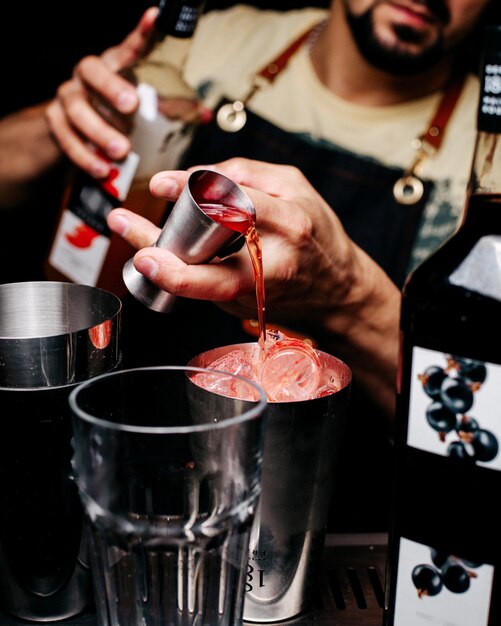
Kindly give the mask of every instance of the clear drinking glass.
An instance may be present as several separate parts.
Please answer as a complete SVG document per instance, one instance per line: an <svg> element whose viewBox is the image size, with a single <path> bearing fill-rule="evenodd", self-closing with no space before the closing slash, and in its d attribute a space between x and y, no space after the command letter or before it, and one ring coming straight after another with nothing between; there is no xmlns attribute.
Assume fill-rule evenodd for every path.
<svg viewBox="0 0 501 626"><path fill-rule="evenodd" d="M91 563L94 581L99 626L178 626L204 625L232 626L241 623L250 531L260 493L266 399L260 387L245 379L216 371L191 367L152 367L120 371L97 377L77 387L70 396L69 402L73 417L73 469L88 522ZM250 400L225 397L225 385L238 385ZM196 375L210 376L216 383L210 392L192 381Z"/></svg>

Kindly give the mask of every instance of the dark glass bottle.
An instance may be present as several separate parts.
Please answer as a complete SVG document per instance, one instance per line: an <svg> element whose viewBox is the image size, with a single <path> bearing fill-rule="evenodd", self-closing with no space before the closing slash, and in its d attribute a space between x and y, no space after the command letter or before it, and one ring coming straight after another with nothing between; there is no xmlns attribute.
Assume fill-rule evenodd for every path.
<svg viewBox="0 0 501 626"><path fill-rule="evenodd" d="M460 227L443 245L411 274L403 289L401 321L402 344L400 357L395 437L396 461L392 522L389 543L384 626L492 626L501 624L501 516L498 500L501 493L501 90L501 27L487 27L478 114L478 131L465 209Z"/></svg>
<svg viewBox="0 0 501 626"><path fill-rule="evenodd" d="M130 154L124 161L114 163L110 174L104 181L99 181L79 170L74 171L63 194L61 212L45 266L45 273L48 279L88 284L109 290L120 296L127 292L121 276L123 265L135 252L124 240L110 232L105 219L113 208L123 206L145 217L158 225L162 224L167 202L152 196L149 191L149 179L158 171L176 168L188 146L197 121L197 94L183 79L183 68L203 4L203 0L161 0L158 16L146 47L147 53L136 64L121 72L137 87L141 105L132 120L120 117L96 99L93 104L111 122L128 135L132 146ZM176 119L169 116L175 99Z"/></svg>

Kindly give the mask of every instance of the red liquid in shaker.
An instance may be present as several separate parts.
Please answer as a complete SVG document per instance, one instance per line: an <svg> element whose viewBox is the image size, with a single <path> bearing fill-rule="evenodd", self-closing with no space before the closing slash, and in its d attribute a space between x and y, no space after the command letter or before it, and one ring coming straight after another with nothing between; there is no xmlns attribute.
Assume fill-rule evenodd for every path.
<svg viewBox="0 0 501 626"><path fill-rule="evenodd" d="M304 341L286 337L283 333L272 331L267 333L265 319L265 297L261 242L255 226L255 217L235 207L211 203L205 203L199 205L206 215L229 229L242 233L245 237L254 272L259 330L259 345L261 350L254 350L249 346L250 352L232 351L209 366L232 373L242 375L261 384L265 390L269 400L273 402L306 400L316 396L317 391L322 385L322 395L337 391L338 386L329 381L321 383L321 367L319 359L314 349ZM225 389L218 390L225 395L234 395L235 390Z"/></svg>

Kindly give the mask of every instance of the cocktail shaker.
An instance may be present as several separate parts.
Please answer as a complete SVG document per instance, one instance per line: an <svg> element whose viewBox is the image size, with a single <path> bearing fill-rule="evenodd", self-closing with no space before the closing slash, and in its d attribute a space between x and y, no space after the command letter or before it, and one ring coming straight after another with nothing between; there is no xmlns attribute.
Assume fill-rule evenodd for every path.
<svg viewBox="0 0 501 626"><path fill-rule="evenodd" d="M31 622L55 622L75 616L92 607L93 599L84 528L84 517L71 467L71 417L68 402L69 393L79 383L121 367L120 334L122 304L114 294L91 286L63 282L35 281L0 285L0 405L1 409L0 456L0 611ZM0 624L15 623L0 615Z"/></svg>
<svg viewBox="0 0 501 626"><path fill-rule="evenodd" d="M188 264L206 263L216 257L223 257L236 249L238 240L242 238L242 232L224 225L224 209L235 209L240 213L248 216L248 222L253 223L255 219L255 210L249 198L238 185L223 175L210 170L197 170L191 174L186 185L170 213L154 246L168 250ZM130 293L150 309L165 313L170 310L176 297L160 289L135 269L132 258L123 267L123 279ZM222 210L218 221L204 211L201 205L217 205Z"/></svg>
<svg viewBox="0 0 501 626"><path fill-rule="evenodd" d="M315 399L287 402L272 402L268 403L262 474L262 492L251 535L243 617L244 622L267 623L289 620L311 609L314 601L314 592L318 585L327 521L327 516L332 494L339 451L342 445L350 394L352 374L348 365L331 355L317 350L321 370L334 373L339 390ZM234 344L209 350L191 359L188 366L207 367L217 359L249 344ZM225 402L224 396L217 396L213 402Z"/></svg>

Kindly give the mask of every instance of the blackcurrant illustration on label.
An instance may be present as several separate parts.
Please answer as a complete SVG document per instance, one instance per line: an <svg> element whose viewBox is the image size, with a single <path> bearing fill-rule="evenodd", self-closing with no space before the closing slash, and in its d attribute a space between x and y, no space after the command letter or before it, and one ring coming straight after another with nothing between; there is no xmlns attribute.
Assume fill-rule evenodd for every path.
<svg viewBox="0 0 501 626"><path fill-rule="evenodd" d="M485 381L487 374L487 369L484 363L471 359L459 357L450 357L448 361L448 367L451 369L456 369L463 380L473 385L474 387L479 386Z"/></svg>
<svg viewBox="0 0 501 626"><path fill-rule="evenodd" d="M464 593L470 588L470 578L477 575L466 571L465 567L455 560L447 560L442 569L442 581L445 587L450 591L454 593Z"/></svg>
<svg viewBox="0 0 501 626"><path fill-rule="evenodd" d="M439 571L432 566L425 564L421 564L416 566L415 566L412 572L412 580L418 592L418 597L427 596L436 596L442 589L443 584Z"/></svg>
<svg viewBox="0 0 501 626"><path fill-rule="evenodd" d="M498 452L499 445L496 437L490 431L483 429L479 429L474 432L471 442L474 452L475 459L484 462L488 462L495 458Z"/></svg>
<svg viewBox="0 0 501 626"><path fill-rule="evenodd" d="M465 414L473 405L473 393L467 382L461 379L448 377L443 380L440 390L440 399L446 408L455 413Z"/></svg>
<svg viewBox="0 0 501 626"><path fill-rule="evenodd" d="M431 399L438 400L440 397L440 390L442 382L447 376L444 368L437 366L430 366L421 374L418 377L423 386L425 392Z"/></svg>
<svg viewBox="0 0 501 626"><path fill-rule="evenodd" d="M456 430L461 441L467 443L471 443L475 432L479 430L480 427L478 421L474 418L470 416L463 415L459 421Z"/></svg>
<svg viewBox="0 0 501 626"><path fill-rule="evenodd" d="M433 564L440 570L447 560L449 556L446 552L440 551L433 548L431 550L431 559Z"/></svg>
<svg viewBox="0 0 501 626"><path fill-rule="evenodd" d="M431 551L431 560L433 564L423 563L417 565L413 568L411 576L412 581L417 590L419 599L425 596L436 596L445 588L449 591L456 594L461 594L467 592L470 587L472 579L477 578L477 573L471 570L480 567L480 564L460 558L432 548Z"/></svg>
<svg viewBox="0 0 501 626"><path fill-rule="evenodd" d="M426 418L430 426L440 434L442 441L445 434L455 429L457 425L457 419L456 414L437 401L432 403L428 408L426 412Z"/></svg>
<svg viewBox="0 0 501 626"><path fill-rule="evenodd" d="M469 461L474 463L474 457L469 453L465 444L461 441L454 441L449 444L447 450L447 454L452 458L459 459L463 461Z"/></svg>
<svg viewBox="0 0 501 626"><path fill-rule="evenodd" d="M488 375L487 366L483 362L468 358L448 354L444 354L446 365L432 364L417 376L424 392L431 400L426 410L426 421L431 428L438 433L439 440L443 443L447 443L446 453L450 457L461 461L474 463L478 462L487 463L497 457L499 450L499 443L495 434L481 426L480 420L469 413L474 404L475 394L479 393ZM456 435L458 440L450 441L451 435Z"/></svg>

